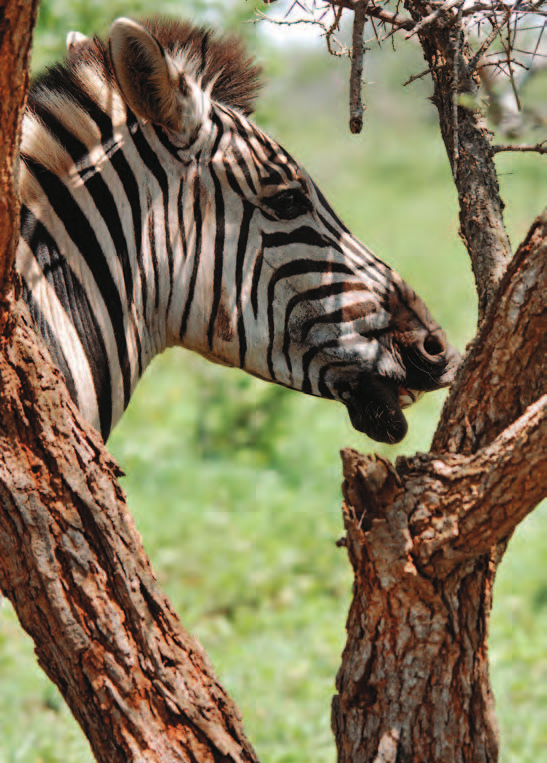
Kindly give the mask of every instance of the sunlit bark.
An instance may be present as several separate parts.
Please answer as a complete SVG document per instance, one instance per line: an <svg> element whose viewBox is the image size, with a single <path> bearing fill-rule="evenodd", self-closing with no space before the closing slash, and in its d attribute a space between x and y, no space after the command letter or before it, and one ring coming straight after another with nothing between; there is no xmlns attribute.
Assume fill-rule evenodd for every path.
<svg viewBox="0 0 547 763"><path fill-rule="evenodd" d="M83 423L46 351L38 345L24 306L13 301L11 273L18 232L18 207L14 192L13 167L19 122L27 83L28 52L37 4L10 2L0 5L0 89L1 151L0 182L0 280L2 289L0 325L0 589L13 605L21 623L33 639L39 664L58 686L89 741L99 763L177 761L207 763L234 761L248 763L257 760L243 733L239 712L219 684L200 646L184 631L171 607L159 589L117 481L119 471L96 432Z"/></svg>

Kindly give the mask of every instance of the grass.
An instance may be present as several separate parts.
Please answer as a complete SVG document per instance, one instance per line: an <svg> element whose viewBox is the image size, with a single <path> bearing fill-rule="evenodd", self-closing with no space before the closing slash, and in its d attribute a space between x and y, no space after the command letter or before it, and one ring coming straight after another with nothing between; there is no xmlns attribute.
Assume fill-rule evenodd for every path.
<svg viewBox="0 0 547 763"><path fill-rule="evenodd" d="M545 560L547 556L547 504L543 504L520 527L499 570L495 591L495 598L490 630L490 657L492 681L497 701L497 709L502 735L502 763L519 763L543 760L547 746L547 652L545 644L545 635L547 628L547 585L545 581Z"/></svg>
<svg viewBox="0 0 547 763"><path fill-rule="evenodd" d="M248 733L261 759L269 763L324 762L335 760L329 717L351 588L347 559L334 543L341 533L339 449L347 445L394 456L428 449L444 394L430 394L409 412L410 434L397 449L378 446L352 430L343 407L282 390L278 392L236 372L212 366L187 352L171 351L151 365L109 447L127 473L122 483L159 581L186 625L205 646L221 680L242 709ZM280 75L265 93L259 119L305 165L354 232L414 284L461 350L474 332L475 300L471 273L457 231L457 201L433 116L422 91L392 93L392 84L372 87L365 134L357 138L345 134L345 105L341 93L346 73L341 65L323 66L316 60L294 66L290 80ZM547 554L547 511L543 506L521 526L499 571L491 629L492 676L502 733L504 763L537 763L546 749L547 663L544 636L547 625L547 590L541 565ZM88 747L58 694L34 663L31 641L21 632L11 608L5 604L0 619L0 763L85 763L92 760ZM498 161L511 236L518 243L539 206L542 167L537 157L503 156ZM386 81L395 76L387 66Z"/></svg>

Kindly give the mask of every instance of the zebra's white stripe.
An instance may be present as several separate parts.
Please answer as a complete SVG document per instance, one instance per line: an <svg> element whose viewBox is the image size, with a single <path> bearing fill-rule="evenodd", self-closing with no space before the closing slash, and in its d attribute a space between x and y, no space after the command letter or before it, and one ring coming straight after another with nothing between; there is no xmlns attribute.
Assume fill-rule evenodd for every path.
<svg viewBox="0 0 547 763"><path fill-rule="evenodd" d="M55 241L61 253L69 253L67 260L71 273L78 281L87 298L94 316L100 328L105 346L112 384L112 416L113 422L117 422L122 416L124 409L123 380L113 327L109 319L109 313L99 286L96 282L85 259L68 234L63 223L57 216L55 212L50 208L48 217L43 216L37 209L37 215L48 232ZM54 333L61 336L53 323ZM101 256L99 251L96 256ZM22 270L23 276L26 271Z"/></svg>
<svg viewBox="0 0 547 763"><path fill-rule="evenodd" d="M76 389L78 406L87 421L96 428L100 428L99 413L94 389L92 373L85 353L71 319L66 313L59 301L57 295L46 279L32 252L24 240L20 240L17 256L17 267L23 278L28 288L32 293L32 297L49 326L52 333L62 338L62 346Z"/></svg>

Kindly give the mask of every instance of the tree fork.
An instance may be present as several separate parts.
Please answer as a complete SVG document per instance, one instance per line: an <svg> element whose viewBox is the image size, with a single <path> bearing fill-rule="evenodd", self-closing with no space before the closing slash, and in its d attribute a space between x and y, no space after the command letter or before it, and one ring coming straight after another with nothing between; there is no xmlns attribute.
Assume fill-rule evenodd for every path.
<svg viewBox="0 0 547 763"><path fill-rule="evenodd" d="M333 701L333 727L339 743L339 763L395 763L402 760L414 763L477 763L497 761L498 744L488 674L485 621L492 602L482 592L491 590L495 569L487 555L465 562L442 582L423 573L415 563L407 514L396 499L404 494L404 484L390 463L346 451L343 455L346 499L344 514L347 549L355 573L354 596L347 622L348 639L337 681L338 694Z"/></svg>
<svg viewBox="0 0 547 763"><path fill-rule="evenodd" d="M348 639L337 680L338 695L333 699L332 722L338 745L340 763L395 763L401 760L418 763L493 763L498 760L498 736L488 672L487 637L495 574L508 540L519 523L544 498L547 485L547 397L542 363L536 361L546 355L544 289L547 285L547 213L536 220L505 274L490 313L474 343L443 413L432 452L398 460L395 467L385 459L343 450L345 544L354 572L354 596L347 622ZM514 372L515 359L523 359L522 375ZM479 394L479 385L486 384L489 395Z"/></svg>

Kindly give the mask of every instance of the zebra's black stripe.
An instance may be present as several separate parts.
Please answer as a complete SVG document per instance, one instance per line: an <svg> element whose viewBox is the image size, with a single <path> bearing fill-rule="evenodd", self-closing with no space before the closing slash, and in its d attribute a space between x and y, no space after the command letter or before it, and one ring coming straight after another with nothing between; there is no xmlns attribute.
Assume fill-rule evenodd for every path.
<svg viewBox="0 0 547 763"><path fill-rule="evenodd" d="M197 175L194 179L193 194L193 205L195 232L196 237L193 266L188 288L184 310L181 321L180 330L180 339L182 340L186 333L188 320L192 305L195 288L201 255L202 235L202 225L201 194L200 194L201 180Z"/></svg>
<svg viewBox="0 0 547 763"><path fill-rule="evenodd" d="M214 186L215 220L214 261L213 284L213 293L212 306L208 325L207 336L208 346L211 351L213 347L213 339L215 323L217 318L222 292L223 259L225 238L225 229L226 225L224 200L221 185L215 171L211 167L210 172Z"/></svg>
<svg viewBox="0 0 547 763"><path fill-rule="evenodd" d="M50 203L64 223L68 235L80 252L93 275L95 283L99 284L112 327L116 343L119 364L122 371L122 377L124 400L128 400L130 392L130 367L125 335L124 313L119 292L116 286L106 260L99 255L101 248L91 224L63 182L51 172L32 160L27 160L28 166L40 183Z"/></svg>
<svg viewBox="0 0 547 763"><path fill-rule="evenodd" d="M251 204L245 203L243 210L243 216L241 223L237 248L236 257L235 289L236 297L237 326L239 346L239 367L244 368L247 349L242 301L242 295L243 273L246 253L249 241L249 231L254 212L254 208Z"/></svg>
<svg viewBox="0 0 547 763"><path fill-rule="evenodd" d="M132 228L135 251L137 269L143 274L142 229L142 216L139 187L137 181L121 148L110 156L110 164L120 181L130 208L132 223ZM143 370L141 353L142 349L139 334L135 331L135 337L137 345L138 377L142 375ZM141 277L140 293L141 301L145 314L147 294L145 279ZM126 287L126 296L131 304L136 300L135 285L132 277L130 290ZM125 403L126 407L129 399Z"/></svg>
<svg viewBox="0 0 547 763"><path fill-rule="evenodd" d="M151 194L147 191L146 198L146 204L148 228L148 249L152 263L152 267L154 275L153 282L156 286L154 293L154 307L156 311L159 306L159 290L157 285L159 284L159 268L158 255L156 247L156 239L153 200Z"/></svg>
<svg viewBox="0 0 547 763"><path fill-rule="evenodd" d="M105 222L114 245L115 252L122 268L126 295L129 300L133 297L133 274L129 254L128 244L120 218L115 198L108 186L100 174L96 173L88 177L85 184L101 217Z"/></svg>
<svg viewBox="0 0 547 763"><path fill-rule="evenodd" d="M107 353L101 331L84 290L65 259L60 253L55 242L40 221L35 218L29 210L24 209L22 216L22 236L34 254L41 269L54 291L62 307L74 326L80 338L91 371L95 393L98 403L101 433L107 438L112 426L112 385ZM34 312L39 315L41 331L46 339L53 337L54 341L48 342L52 354L62 370L68 363L54 333L56 327L50 326L35 305ZM72 392L75 403L79 403L74 382Z"/></svg>
<svg viewBox="0 0 547 763"><path fill-rule="evenodd" d="M133 143L140 157L145 165L156 179L162 194L163 206L164 231L167 259L169 270L170 282L172 282L173 270L173 261L174 257L170 238L169 215L169 199L168 190L169 184L167 175L157 155L152 149L141 129L136 129L133 135Z"/></svg>

